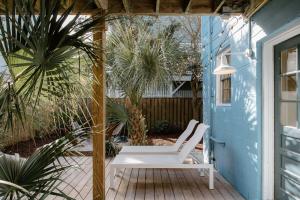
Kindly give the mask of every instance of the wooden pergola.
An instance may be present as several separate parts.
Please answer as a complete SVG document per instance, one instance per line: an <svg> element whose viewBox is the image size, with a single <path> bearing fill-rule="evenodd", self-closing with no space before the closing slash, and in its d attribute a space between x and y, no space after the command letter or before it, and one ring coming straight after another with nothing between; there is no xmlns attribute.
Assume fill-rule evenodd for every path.
<svg viewBox="0 0 300 200"><path fill-rule="evenodd" d="M178 16L183 15L200 15L243 14L248 18L267 2L267 0L94 0L94 4L89 7L88 12L93 12L100 9L102 11L111 15L149 15L153 16L168 15ZM105 199L105 82L104 61L103 52L99 52L99 58L97 62L98 65L93 67L94 80L93 87L93 97L94 101L92 110L94 123L93 134L93 199L96 200ZM105 35L106 25L104 19L98 29L94 34L94 39L97 43L99 49L103 49L105 42ZM86 4L86 0L79 0L77 5L80 9ZM73 0L69 0L71 3Z"/></svg>

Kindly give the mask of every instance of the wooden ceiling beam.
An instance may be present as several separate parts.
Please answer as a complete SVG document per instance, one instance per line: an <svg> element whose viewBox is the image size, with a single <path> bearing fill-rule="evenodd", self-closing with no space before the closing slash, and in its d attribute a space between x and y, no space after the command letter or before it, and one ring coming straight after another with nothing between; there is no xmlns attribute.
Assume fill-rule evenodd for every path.
<svg viewBox="0 0 300 200"><path fill-rule="evenodd" d="M131 8L130 5L131 7L130 2L131 4L130 0L122 0L123 6L124 8L126 13L128 14L131 12Z"/></svg>
<svg viewBox="0 0 300 200"><path fill-rule="evenodd" d="M108 0L94 0L94 1L98 8L100 8L104 10L107 10L108 8Z"/></svg>
<svg viewBox="0 0 300 200"><path fill-rule="evenodd" d="M156 14L159 14L160 8L160 0L156 0L156 11L155 9Z"/></svg>
<svg viewBox="0 0 300 200"><path fill-rule="evenodd" d="M184 0L183 3L183 11L184 13L188 13L190 10L192 2L192 0Z"/></svg>
<svg viewBox="0 0 300 200"><path fill-rule="evenodd" d="M225 0L222 0L217 7L213 12L215 13L213 14L217 14L225 3Z"/></svg>

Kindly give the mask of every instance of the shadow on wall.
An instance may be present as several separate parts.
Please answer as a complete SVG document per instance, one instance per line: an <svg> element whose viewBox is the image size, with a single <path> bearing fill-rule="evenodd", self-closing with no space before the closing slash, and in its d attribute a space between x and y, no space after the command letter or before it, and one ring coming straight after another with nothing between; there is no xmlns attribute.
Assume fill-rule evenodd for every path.
<svg viewBox="0 0 300 200"><path fill-rule="evenodd" d="M218 107L214 102L213 113L213 134L218 138L226 142L225 148L215 145L215 154L217 167L227 180L233 184L237 188L240 193L248 199L259 199L261 192L260 181L261 173L261 139L260 135L261 131L261 113L260 100L261 96L260 77L260 69L257 69L255 57L249 58L242 55L234 55L232 58L232 65L237 69L237 73L232 76L232 102L230 107ZM234 35L229 38L232 52L243 52L249 47L248 42L249 35L247 26L241 26L241 30L237 31ZM215 87L213 85L213 93L216 94ZM244 21L240 22L245 24Z"/></svg>

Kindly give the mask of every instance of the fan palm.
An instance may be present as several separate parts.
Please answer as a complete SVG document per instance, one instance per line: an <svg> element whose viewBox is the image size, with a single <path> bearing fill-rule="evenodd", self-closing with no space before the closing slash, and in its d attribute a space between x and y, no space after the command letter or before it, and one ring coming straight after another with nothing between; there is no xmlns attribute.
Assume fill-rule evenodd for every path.
<svg viewBox="0 0 300 200"><path fill-rule="evenodd" d="M73 15L74 11L75 1L66 9L61 13L62 9L60 0L41 0L38 5L37 0L13 0L12 6L8 8L8 2L5 1L5 15L0 23L0 32L1 36L0 51L6 64L6 78L5 82L10 82L10 85L4 84L3 94L0 98L2 103L0 109L1 122L7 124L6 127L12 127L15 120L23 121L26 110L24 104L28 107L30 105L32 113L43 102L57 102L64 98L69 98L71 94L78 94L78 89L81 84L78 78L78 66L74 65L74 61L78 55L86 55L93 61L96 57L93 44L88 38L93 28L104 16L100 14L96 14L79 21L80 13ZM7 93L11 94L9 101L6 97Z"/></svg>
<svg viewBox="0 0 300 200"><path fill-rule="evenodd" d="M5 63L6 70L1 77L0 98L0 126L14 133L16 124L21 122L24 126L36 116L37 112L50 112L54 114L53 121L64 124L78 116L77 109L79 100L85 92L79 65L75 65L74 61L78 59L83 60L87 58L90 65L97 57L93 44L89 38L93 29L105 16L99 13L95 13L91 16L80 18L80 13L75 13L74 9L76 1L66 8L61 6L61 0L3 0L4 12L0 22L0 51ZM55 195L70 199L57 188L61 181L60 176L70 165L65 166L56 161L72 146L72 141L78 137L70 134L42 148L26 159L10 156L0 156L0 196L6 199L19 199L23 197L29 199L43 199L48 195Z"/></svg>
<svg viewBox="0 0 300 200"><path fill-rule="evenodd" d="M51 195L63 197L65 199L72 199L57 187L64 181L60 178L63 173L72 166L69 163L61 164L63 160L65 153L73 147L74 140L80 143L85 139L86 135L82 132L78 132L76 133L70 133L63 137L55 141L40 148L30 156L25 159L18 156L6 155L0 155L0 196L4 199L45 199L46 197Z"/></svg>
<svg viewBox="0 0 300 200"><path fill-rule="evenodd" d="M128 20L115 21L111 26L111 30L107 40L107 67L110 72L108 76L115 88L121 90L127 99L126 103L131 119L129 123L129 133L132 140L132 144L140 144L145 142L146 127L145 122L140 106L142 97L147 88L154 84L161 86L169 82L173 75L177 65L176 62L180 54L179 42L174 37L174 33L176 30L176 25L173 24L161 30L157 27L151 27L154 25L147 22L149 21L141 19L133 20Z"/></svg>

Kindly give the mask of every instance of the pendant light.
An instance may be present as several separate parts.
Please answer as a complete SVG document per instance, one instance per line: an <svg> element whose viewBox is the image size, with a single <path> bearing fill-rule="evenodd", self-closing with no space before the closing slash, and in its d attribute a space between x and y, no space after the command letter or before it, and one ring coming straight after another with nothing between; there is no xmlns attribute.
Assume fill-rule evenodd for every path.
<svg viewBox="0 0 300 200"><path fill-rule="evenodd" d="M233 74L237 71L236 70L233 66L228 65L227 59L225 55L223 53L221 56L220 65L216 67L213 73L216 75L220 75Z"/></svg>

